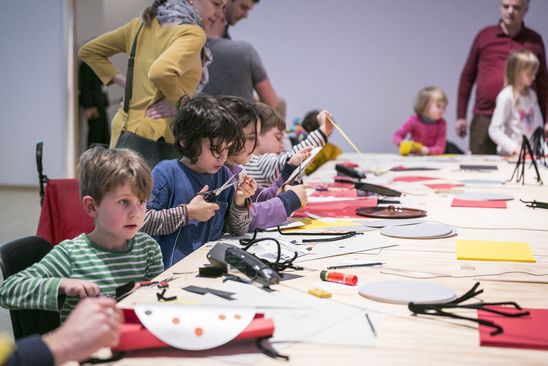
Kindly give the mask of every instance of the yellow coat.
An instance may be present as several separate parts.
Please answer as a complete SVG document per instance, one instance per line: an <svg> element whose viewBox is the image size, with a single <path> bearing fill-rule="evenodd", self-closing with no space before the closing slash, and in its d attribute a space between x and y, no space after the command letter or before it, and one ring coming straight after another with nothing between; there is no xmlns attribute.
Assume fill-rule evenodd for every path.
<svg viewBox="0 0 548 366"><path fill-rule="evenodd" d="M162 137L168 142L174 142L171 126L172 118L152 119L146 117L146 111L148 107L164 97L174 105L185 94L194 97L202 74L201 51L206 41L204 30L198 25L161 26L154 18L151 25L142 29L137 42L133 80L133 93L130 105L127 127L128 130L146 138L156 140ZM142 21L140 18L135 18L120 28L102 35L85 44L79 51L79 57L90 66L105 85L110 85L114 76L119 72L108 58L122 52L129 55L133 41ZM111 147L115 146L123 125L123 108L120 108L112 122Z"/></svg>

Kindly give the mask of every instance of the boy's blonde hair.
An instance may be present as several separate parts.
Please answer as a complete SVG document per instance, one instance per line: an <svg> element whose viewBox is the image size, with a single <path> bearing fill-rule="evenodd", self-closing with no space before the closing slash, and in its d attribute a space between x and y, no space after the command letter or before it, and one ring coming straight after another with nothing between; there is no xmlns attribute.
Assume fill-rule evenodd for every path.
<svg viewBox="0 0 548 366"><path fill-rule="evenodd" d="M255 105L261 114L263 118L262 122L261 127L260 135L264 135L264 134L272 129L277 127L281 131L285 131L286 127L286 123L280 114L272 107L266 104L260 102L256 102Z"/></svg>
<svg viewBox="0 0 548 366"><path fill-rule="evenodd" d="M88 195L92 197L98 206L106 193L126 183L130 184L135 195L142 200L147 200L150 196L152 188L152 178L150 169L139 153L129 149L107 149L101 146L96 145L84 152L80 157L78 166L80 183L80 193L81 197Z"/></svg>
<svg viewBox="0 0 548 366"><path fill-rule="evenodd" d="M537 57L531 52L527 50L518 50L512 52L509 56L506 64L505 73L505 86L512 85L510 86L515 86L518 77L521 72L526 71L531 71L536 74L538 70L539 66L539 61Z"/></svg>
<svg viewBox="0 0 548 366"><path fill-rule="evenodd" d="M447 107L448 99L446 93L440 88L436 86L428 86L419 91L416 98L414 110L418 116L423 116L425 113L428 106L431 101L442 101Z"/></svg>

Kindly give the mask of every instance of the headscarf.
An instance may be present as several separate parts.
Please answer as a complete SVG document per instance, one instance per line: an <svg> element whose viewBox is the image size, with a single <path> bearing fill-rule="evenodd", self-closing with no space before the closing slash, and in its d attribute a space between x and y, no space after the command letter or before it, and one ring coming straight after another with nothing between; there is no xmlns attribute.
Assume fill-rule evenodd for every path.
<svg viewBox="0 0 548 366"><path fill-rule="evenodd" d="M168 0L164 1L160 0L156 0L154 4L157 5L156 17L160 24L170 23L181 24L193 24L201 26L203 29L203 21L195 8L190 4L188 0ZM201 75L201 79L197 88L196 93L198 93L202 90L209 80L208 65L212 62L213 58L210 50L205 44L201 52L202 71Z"/></svg>

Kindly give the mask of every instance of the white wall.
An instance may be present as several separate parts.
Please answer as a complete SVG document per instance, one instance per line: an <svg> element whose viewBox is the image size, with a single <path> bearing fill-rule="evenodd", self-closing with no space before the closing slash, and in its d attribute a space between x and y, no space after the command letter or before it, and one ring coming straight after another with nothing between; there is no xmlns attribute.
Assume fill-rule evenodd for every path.
<svg viewBox="0 0 548 366"><path fill-rule="evenodd" d="M67 130L69 94L67 82L68 66L67 62L68 46L67 40L70 11L70 1L56 0L3 1L0 16L0 42L2 49L0 63L0 185L38 185L35 158L35 143L40 140L44 140L44 168L46 173L52 177L64 177L67 173Z"/></svg>
<svg viewBox="0 0 548 366"><path fill-rule="evenodd" d="M429 84L439 85L447 92L450 102L446 117L450 125L449 138L466 147L468 142L454 137L454 126L458 78L473 38L480 28L498 22L499 0L346 0L342 1L298 0L261 0L248 18L231 29L232 38L248 40L259 50L275 88L288 102L288 122L313 108L327 108L362 150L368 152L396 151L391 145L391 134L411 114L414 97L419 89ZM35 185L37 181L34 159L35 141L44 140L44 170L51 178L63 178L71 173L66 166L68 92L67 61L67 15L71 2L67 0L27 0L6 2L0 15L0 40L2 47L0 62L0 185ZM85 11L77 14L84 36L92 36L111 29L138 15L149 2L145 0L78 0ZM548 39L548 0L532 0L526 24ZM336 133L332 140L346 151L352 150ZM126 60L122 55L115 60L122 67ZM121 95L121 91L112 89L111 96Z"/></svg>
<svg viewBox="0 0 548 366"><path fill-rule="evenodd" d="M450 98L446 116L449 124L448 137L467 150L468 142L457 137L454 132L456 113L456 96L459 77L474 36L481 27L497 23L499 16L499 0L347 0L343 1L293 0L262 0L253 9L249 16L230 30L233 39L242 39L251 42L260 52L276 91L287 100L289 122L314 108L327 108L360 149L366 152L380 152L397 151L391 143L392 134L412 112L415 95L424 86L434 84L443 88ZM541 34L546 42L548 38L548 0L531 0L531 7L526 19L526 24ZM353 150L337 133L332 140L347 152Z"/></svg>

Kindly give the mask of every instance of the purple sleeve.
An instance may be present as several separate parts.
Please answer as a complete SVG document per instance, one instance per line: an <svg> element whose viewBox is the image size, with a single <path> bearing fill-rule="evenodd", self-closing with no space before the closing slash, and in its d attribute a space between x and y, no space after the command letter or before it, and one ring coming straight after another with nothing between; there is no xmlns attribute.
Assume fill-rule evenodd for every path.
<svg viewBox="0 0 548 366"><path fill-rule="evenodd" d="M278 225L284 223L287 219L286 209L281 198L277 197L261 202L254 202L251 206L251 212L252 220L249 228L249 232L253 232L257 228L266 228Z"/></svg>
<svg viewBox="0 0 548 366"><path fill-rule="evenodd" d="M445 152L446 142L446 133L447 125L446 121L442 119L438 125L437 127L438 131L435 141L434 145L430 147L429 155L437 155L442 154Z"/></svg>
<svg viewBox="0 0 548 366"><path fill-rule="evenodd" d="M54 359L51 352L40 336L37 335L24 338L16 342L16 348L7 361L5 365L8 366L54 366Z"/></svg>
<svg viewBox="0 0 548 366"><path fill-rule="evenodd" d="M394 133L393 140L394 145L399 146L400 142L405 138L408 133L412 133L413 128L412 127L414 119L412 115L398 130Z"/></svg>

